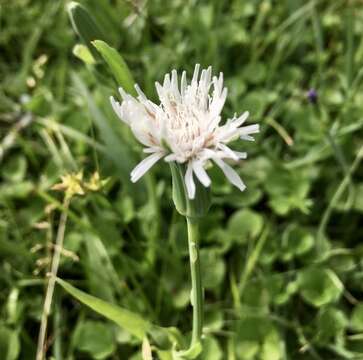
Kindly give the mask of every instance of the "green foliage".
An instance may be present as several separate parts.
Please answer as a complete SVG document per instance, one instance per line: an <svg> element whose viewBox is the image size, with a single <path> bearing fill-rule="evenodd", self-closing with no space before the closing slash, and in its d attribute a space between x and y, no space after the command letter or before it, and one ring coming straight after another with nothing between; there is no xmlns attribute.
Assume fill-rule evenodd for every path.
<svg viewBox="0 0 363 360"><path fill-rule="evenodd" d="M104 359L111 355L115 350L115 345L113 328L108 324L102 322L89 320L79 324L75 331L74 337L74 341L78 350L82 352L86 352L94 359Z"/></svg>
<svg viewBox="0 0 363 360"><path fill-rule="evenodd" d="M117 96L118 85L133 94L136 81L150 100L157 101L154 83L173 69L187 70L189 80L195 64L212 65L215 74L222 70L229 91L221 122L248 109L252 122L258 122L262 128L254 143L236 142L232 147L248 152L249 158L234 166L248 187L243 193L233 188L213 165L207 170L212 180L210 199L198 210L209 215L200 219L202 269L206 310L203 342L189 356L207 360L361 359L363 355L363 258L362 233L363 190L362 149L363 10L357 1L241 0L164 1L82 0L77 3L65 1L11 0L0 4L0 358L6 360L34 360L49 263L62 209L62 195L50 189L66 173L82 170L87 180L96 172L108 183L71 200L58 278L70 293L57 284L47 333L48 359L142 359L141 355L168 360L181 356L189 343L191 326L190 283L185 221L174 208L173 197L186 212L185 198L175 199L179 176L172 176L168 165L161 163L135 185L130 182L130 171L144 155L129 130L113 113L108 97ZM318 92L315 104L305 96L310 87Z"/></svg>
<svg viewBox="0 0 363 360"><path fill-rule="evenodd" d="M68 292L78 300L84 304L88 306L93 310L99 313L110 320L113 321L121 327L140 339L143 339L146 334L149 330L152 325L149 323L139 315L131 312L125 309L121 308L90 295L85 293L66 282L60 279L57 279L57 282Z"/></svg>
<svg viewBox="0 0 363 360"><path fill-rule="evenodd" d="M14 360L18 358L20 350L20 343L17 332L6 327L0 324L0 349L2 356L3 360Z"/></svg>
<svg viewBox="0 0 363 360"><path fill-rule="evenodd" d="M320 307L327 304L338 300L342 292L343 288L342 284L338 278L335 273L328 269L324 269L312 267L313 268L308 268L303 271L299 273L298 280L299 285L301 294L304 299L309 303L317 307Z"/></svg>
<svg viewBox="0 0 363 360"><path fill-rule="evenodd" d="M73 27L76 32L93 55L97 55L96 51L92 47L91 42L95 40L102 40L106 38L103 32L100 27L85 8L81 4L72 1L68 5L69 18L70 18Z"/></svg>
<svg viewBox="0 0 363 360"><path fill-rule="evenodd" d="M135 82L129 69L127 65L120 54L113 48L103 41L99 40L94 40L92 43L100 54L109 67L118 85L122 87L128 93L135 95L136 93L134 86Z"/></svg>

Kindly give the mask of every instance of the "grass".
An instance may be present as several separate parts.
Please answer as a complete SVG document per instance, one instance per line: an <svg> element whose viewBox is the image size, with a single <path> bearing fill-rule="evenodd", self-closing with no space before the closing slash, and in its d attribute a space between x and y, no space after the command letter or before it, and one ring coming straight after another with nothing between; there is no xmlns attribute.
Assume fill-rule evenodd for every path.
<svg viewBox="0 0 363 360"><path fill-rule="evenodd" d="M250 110L252 122L260 123L261 131L253 144L235 144L250 157L237 168L248 187L242 194L229 185L217 169L211 168L213 204L207 218L200 223L202 275L205 286L205 321L202 360L363 359L363 326L362 247L363 175L361 167L362 121L363 8L359 1L329 0L244 1L118 0L112 1L80 0L98 23L106 42L121 53L139 85L150 98L156 99L154 84L172 69L192 71L196 62L223 72L229 91L223 117ZM108 182L85 194L74 196L69 208L58 277L98 299L117 305L153 324L178 328L185 344L189 344L192 318L187 237L184 220L173 208L169 166L157 165L148 178L135 185L129 182L129 172L140 159L140 148L113 113L108 98L117 94L117 85L101 57L95 63L82 61L82 41L73 30L66 9L68 1L13 0L0 3L0 348L5 360L35 359L45 292L57 229L66 209L62 204L63 194L52 189L62 175L82 171L86 183L97 173ZM145 354L161 345L164 334L154 327L144 342L80 304L56 284L45 343L48 359L141 359L142 342ZM319 96L316 103L309 102L306 93L313 87Z"/></svg>

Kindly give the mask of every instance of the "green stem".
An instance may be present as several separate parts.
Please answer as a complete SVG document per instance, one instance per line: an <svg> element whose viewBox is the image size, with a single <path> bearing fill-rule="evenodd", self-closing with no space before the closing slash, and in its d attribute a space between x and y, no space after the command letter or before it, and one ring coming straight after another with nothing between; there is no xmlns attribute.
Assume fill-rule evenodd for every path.
<svg viewBox="0 0 363 360"><path fill-rule="evenodd" d="M47 287L43 309L41 320L41 324L38 339L38 343L36 356L36 360L41 360L45 359L46 355L46 351L45 347L47 327L48 323L48 318L50 314L53 297L55 286L55 280L57 276L63 248L64 237L68 214L68 208L72 197L67 194L66 193L63 204L64 210L61 215L57 234L56 239L54 246L54 252L52 260L51 267L50 275Z"/></svg>
<svg viewBox="0 0 363 360"><path fill-rule="evenodd" d="M191 301L193 309L193 325L191 347L200 341L202 333L203 321L203 292L201 276L200 263L199 245L198 226L197 220L186 216L188 231L188 241L191 275L192 288L191 291Z"/></svg>
<svg viewBox="0 0 363 360"><path fill-rule="evenodd" d="M157 244L160 225L158 218L158 216L154 216L155 220L151 229L150 233L148 250L147 257L149 264L153 265L155 262L157 248L158 244ZM152 209L155 215L159 213L159 204L158 199L156 193L156 185L153 176L149 174L149 175L145 177L148 197L148 201L151 203Z"/></svg>
<svg viewBox="0 0 363 360"><path fill-rule="evenodd" d="M363 145L359 150L354 161L348 170L345 176L339 185L332 197L325 211L324 212L319 225L317 235L317 249L320 254L323 252L324 233L329 221L332 212L334 208L349 185L352 176L359 166L363 158Z"/></svg>

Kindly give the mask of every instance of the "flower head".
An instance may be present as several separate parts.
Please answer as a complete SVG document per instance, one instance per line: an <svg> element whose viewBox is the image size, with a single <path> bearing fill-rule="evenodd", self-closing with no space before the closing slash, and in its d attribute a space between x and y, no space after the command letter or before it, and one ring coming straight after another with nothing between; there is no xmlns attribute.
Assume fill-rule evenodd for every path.
<svg viewBox="0 0 363 360"><path fill-rule="evenodd" d="M202 71L199 78L200 65L196 65L191 83L187 84L186 73L183 71L179 85L176 69L165 76L163 86L156 81L156 88L160 101L158 105L149 100L136 84L135 88L138 94L137 99L119 89L123 100L121 104L111 97L111 103L115 112L131 129L136 138L145 146L144 152L151 154L138 164L131 173L131 181L136 182L159 160L163 158L168 162L174 162L186 164L186 172L184 178L188 196L192 200L195 196L196 188L193 175L206 187L210 186L211 181L205 169L206 164L210 159L221 169L230 182L242 191L246 188L244 184L235 170L223 160L227 159L236 160L247 158L247 153L234 151L227 146L228 143L239 138L245 140L254 140L250 135L259 132L258 124L241 127L250 113L245 112L239 117L234 116L221 125L221 112L227 96L227 90L223 85L223 74L212 77L211 67Z"/></svg>
<svg viewBox="0 0 363 360"><path fill-rule="evenodd" d="M318 95L317 91L313 88L309 89L306 95L306 96L310 103L316 104L318 100Z"/></svg>
<svg viewBox="0 0 363 360"><path fill-rule="evenodd" d="M80 171L77 173L72 173L66 174L63 176L61 176L61 182L56 184L52 186L52 190L64 191L67 195L71 197L75 195L83 195L85 194L84 190L82 186L83 177L83 173L84 172Z"/></svg>

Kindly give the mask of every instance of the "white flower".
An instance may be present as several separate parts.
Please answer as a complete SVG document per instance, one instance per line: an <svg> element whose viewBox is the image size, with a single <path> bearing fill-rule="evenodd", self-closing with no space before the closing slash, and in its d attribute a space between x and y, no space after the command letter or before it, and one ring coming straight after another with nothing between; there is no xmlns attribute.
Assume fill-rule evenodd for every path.
<svg viewBox="0 0 363 360"><path fill-rule="evenodd" d="M119 89L123 100L121 104L111 97L111 104L116 113L131 129L136 138L145 146L144 152L151 154L138 164L131 173L131 181L136 182L158 161L163 158L168 162L175 161L186 165L185 183L189 199L194 199L196 187L194 182L193 175L206 187L210 186L211 181L204 167L209 160L213 161L223 172L230 182L242 191L246 188L244 184L235 170L224 161L224 159L231 159L236 161L247 157L247 153L234 151L226 145L230 142L239 138L245 140L254 140L250 135L259 132L259 128L257 124L241 127L250 113L245 112L240 116L229 119L221 126L221 114L227 95L227 88L223 88L223 74L212 78L211 67L203 70L199 79L199 63L195 68L191 83L187 84L185 70L182 74L179 87L176 69L165 76L163 86L156 82L156 89L161 103L158 105L149 100L136 84L135 87L139 97L135 98Z"/></svg>

